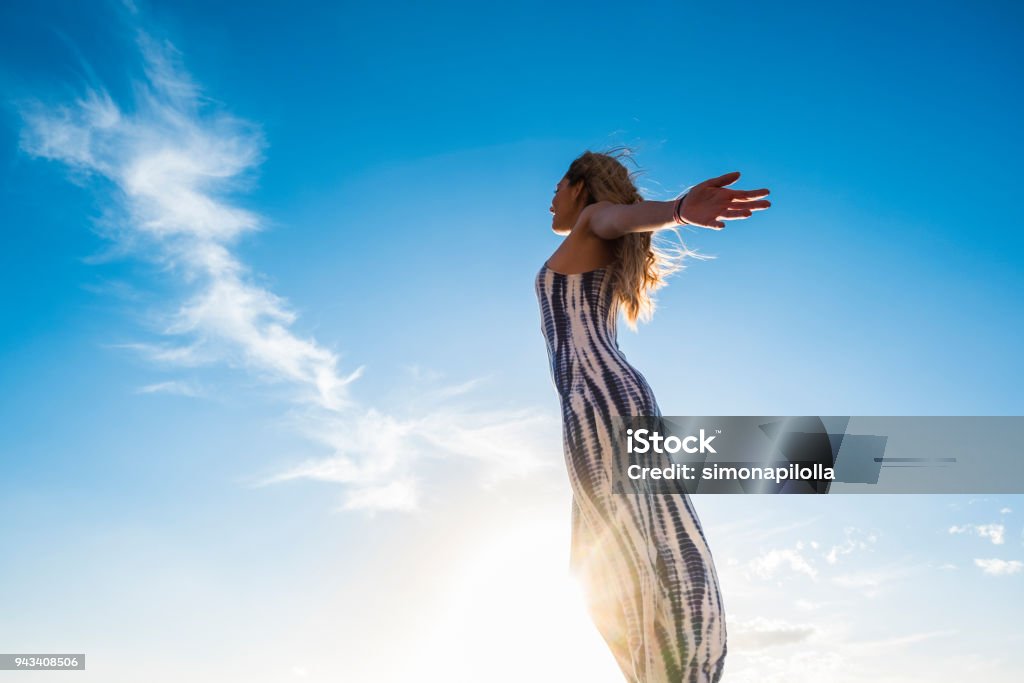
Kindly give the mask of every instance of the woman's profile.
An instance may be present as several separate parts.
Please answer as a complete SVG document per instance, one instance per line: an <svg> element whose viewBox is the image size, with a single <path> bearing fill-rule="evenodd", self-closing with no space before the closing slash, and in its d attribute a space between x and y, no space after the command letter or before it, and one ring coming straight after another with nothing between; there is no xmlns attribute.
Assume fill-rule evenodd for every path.
<svg viewBox="0 0 1024 683"><path fill-rule="evenodd" d="M725 614L714 564L695 509L686 493L638 496L612 494L612 417L617 416L660 416L660 409L645 378L629 364L617 344L617 322L620 311L632 327L653 313L652 292L663 285L667 274L678 268L678 258L654 246L653 232L683 224L720 230L727 220L742 219L770 206L767 190L740 191L725 187L739 179L739 172L704 181L673 201L644 201L622 161L621 149L604 153L586 152L574 160L557 186L551 207L553 232L566 237L540 270L535 281L552 378L560 399L563 428L563 446L573 494L571 568L584 590L590 615L629 683L710 683L721 680L727 648Z"/></svg>

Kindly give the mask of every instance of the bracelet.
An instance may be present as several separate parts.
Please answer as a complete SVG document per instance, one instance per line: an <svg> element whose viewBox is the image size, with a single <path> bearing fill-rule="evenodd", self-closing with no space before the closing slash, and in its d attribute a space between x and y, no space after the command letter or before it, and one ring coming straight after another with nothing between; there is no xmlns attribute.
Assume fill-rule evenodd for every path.
<svg viewBox="0 0 1024 683"><path fill-rule="evenodd" d="M676 203L673 214L673 219L677 225L682 225L686 223L681 214L681 207L684 200L688 193L684 193L683 195L679 197Z"/></svg>

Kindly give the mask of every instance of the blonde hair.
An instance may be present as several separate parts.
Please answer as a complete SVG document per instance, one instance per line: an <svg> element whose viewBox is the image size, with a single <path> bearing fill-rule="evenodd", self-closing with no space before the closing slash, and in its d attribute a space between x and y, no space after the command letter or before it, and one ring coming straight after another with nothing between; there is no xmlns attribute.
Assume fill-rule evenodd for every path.
<svg viewBox="0 0 1024 683"><path fill-rule="evenodd" d="M679 246L657 245L652 232L629 233L615 240L613 246L615 257L609 269L612 273L615 296L624 313L627 324L635 331L638 321L645 322L651 318L656 307L653 292L665 285L667 276L684 268L682 262L685 257L709 258L685 247L676 228L669 228L679 239ZM572 162L565 176L570 185L582 181L586 192L585 205L606 201L619 204L630 204L644 201L634 181L640 172L629 172L620 159L633 161L631 149L624 147L616 147L603 152L586 151Z"/></svg>

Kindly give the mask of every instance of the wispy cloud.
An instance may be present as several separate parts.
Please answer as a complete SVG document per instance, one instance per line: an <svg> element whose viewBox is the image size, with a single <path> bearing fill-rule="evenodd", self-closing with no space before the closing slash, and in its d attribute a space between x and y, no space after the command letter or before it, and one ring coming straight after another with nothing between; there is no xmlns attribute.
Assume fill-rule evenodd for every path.
<svg viewBox="0 0 1024 683"><path fill-rule="evenodd" d="M292 415L291 423L296 430L328 447L334 456L312 459L264 479L259 483L269 484L298 479L311 479L345 484L356 488L376 491L393 477L408 474L420 461L441 455L454 456L480 464L484 486L509 476L520 476L551 465L553 460L541 458L546 445L555 441L552 419L531 410L484 410L441 405L413 414L402 415L366 408L341 414L307 411Z"/></svg>
<svg viewBox="0 0 1024 683"><path fill-rule="evenodd" d="M969 524L951 526L948 530L948 534L974 534L984 538L988 538L993 544L1002 545L1005 540L1005 528L1003 524L994 523L985 525Z"/></svg>
<svg viewBox="0 0 1024 683"><path fill-rule="evenodd" d="M812 579L817 579L818 571L799 549L773 549L754 558L750 563L750 568L755 575L765 579L775 577L780 571L787 570L804 575Z"/></svg>
<svg viewBox="0 0 1024 683"><path fill-rule="evenodd" d="M826 561L830 564L836 564L840 556L848 555L857 550L866 550L877 541L877 535L874 533L862 531L854 527L845 527L844 532L845 538L843 542L837 545L833 545L825 557Z"/></svg>
<svg viewBox="0 0 1024 683"><path fill-rule="evenodd" d="M803 584L809 588L808 579L815 585L827 586L833 595L840 596L838 588L851 594L872 598L880 596L894 583L921 572L923 566L891 562L881 566L864 566L878 538L878 533L851 526L843 528L844 539L837 543L826 543L797 541L790 547L764 550L745 565L747 581L772 580L780 583L785 580ZM822 607L823 603L811 601L811 593L804 592L797 607L806 612ZM839 570L851 564L853 569ZM839 560L847 556L856 556L849 559Z"/></svg>
<svg viewBox="0 0 1024 683"><path fill-rule="evenodd" d="M848 526L843 528L844 538L841 542L832 544L830 547L815 540L808 541L798 540L789 548L778 548L763 552L749 562L747 566L747 575L765 579L774 578L786 572L803 575L815 581L819 578L821 571L837 564L840 557L859 551L870 550L877 539L877 533Z"/></svg>
<svg viewBox="0 0 1024 683"><path fill-rule="evenodd" d="M107 233L129 252L158 262L192 291L169 317L161 331L169 340L163 345L136 345L155 359L195 364L232 363L303 389L301 398L335 410L349 404L347 385L360 375L361 368L342 374L335 354L311 339L302 338L290 329L297 318L284 299L257 284L232 250L239 238L261 228L261 217L228 201L227 196L262 159L263 139L257 127L219 111L207 112L201 105L199 90L182 67L174 46L139 31L137 40L146 80L136 84L134 110L125 112L104 89L90 88L70 106L26 105L20 146L31 155L63 162L77 171L101 176L113 184Z"/></svg>
<svg viewBox="0 0 1024 683"><path fill-rule="evenodd" d="M189 382L176 380L162 382L146 385L136 390L136 393L143 394L168 394L185 396L190 397L197 397L204 394L199 387Z"/></svg>
<svg viewBox="0 0 1024 683"><path fill-rule="evenodd" d="M187 292L163 314L159 342L134 342L119 345L142 353L156 363L184 367L228 365L289 390L288 401L303 408L292 417L305 434L332 451L327 456L287 468L285 472L262 479L262 483L310 478L346 484L343 508L348 510L413 509L420 499L413 464L427 456L462 457L488 463L487 478L520 473L541 465L544 448L524 436L524 430L543 431L550 443L559 444L555 422L528 411L491 411L457 408L449 403L474 389L475 379L427 394L415 414L399 415L360 405L350 394L350 385L362 375L363 367L342 369L335 351L296 331L297 315L286 300L258 283L235 249L241 239L265 227L262 217L231 200L262 161L265 143L259 127L212 107L181 62L181 56L171 44L139 30L136 38L144 76L135 86L132 107L122 107L101 85L92 85L74 102L52 106L36 103L24 105L21 148L30 155L62 162L79 178L100 177L111 187L101 227L120 252L155 262ZM195 395L194 387L178 380L144 386L139 392Z"/></svg>
<svg viewBox="0 0 1024 683"><path fill-rule="evenodd" d="M1020 573L1024 569L1024 565L1021 561L1013 560L1008 561L1000 559L993 558L991 559L975 559L974 562L976 566L980 567L985 574L996 576L1002 576Z"/></svg>

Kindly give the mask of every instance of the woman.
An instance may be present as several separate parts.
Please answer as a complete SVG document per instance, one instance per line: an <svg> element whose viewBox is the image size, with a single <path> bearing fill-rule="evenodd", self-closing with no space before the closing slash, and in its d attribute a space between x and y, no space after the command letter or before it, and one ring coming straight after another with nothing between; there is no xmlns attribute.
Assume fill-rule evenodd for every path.
<svg viewBox="0 0 1024 683"><path fill-rule="evenodd" d="M660 416L661 412L643 376L629 364L616 343L616 325L620 309L631 328L653 312L652 292L664 284L665 275L678 268L678 260L652 245L652 232L684 223L714 229L770 206L767 190L741 191L725 188L739 178L738 171L696 185L680 199L666 202L643 200L615 150L610 153L586 152L573 162L557 187L551 207L553 232L567 236L539 272L536 282L553 381L560 397L563 422L563 444L573 492L571 568L585 590L590 615L630 683L715 682L721 679L726 651L725 616L713 561L697 516L687 494L612 495L612 416Z"/></svg>

